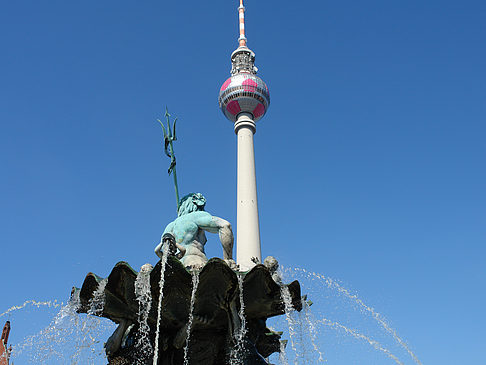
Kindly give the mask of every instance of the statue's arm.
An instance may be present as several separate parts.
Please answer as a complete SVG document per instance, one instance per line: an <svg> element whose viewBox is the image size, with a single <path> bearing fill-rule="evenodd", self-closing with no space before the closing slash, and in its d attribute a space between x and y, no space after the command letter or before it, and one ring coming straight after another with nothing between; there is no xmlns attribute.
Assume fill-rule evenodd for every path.
<svg viewBox="0 0 486 365"><path fill-rule="evenodd" d="M162 238L165 233L172 233L173 223L174 222L170 222L166 227L161 237L160 243L157 245L154 251L157 256L161 259L162 259L163 255L162 249L163 245L163 241Z"/></svg>
<svg viewBox="0 0 486 365"><path fill-rule="evenodd" d="M233 258L232 255L234 240L231 224L227 221L221 218L215 216L211 216L209 213L203 212L206 214L202 214L197 218L197 223L200 228L207 231L211 233L219 233L219 237L223 248L223 258L226 260L230 260Z"/></svg>

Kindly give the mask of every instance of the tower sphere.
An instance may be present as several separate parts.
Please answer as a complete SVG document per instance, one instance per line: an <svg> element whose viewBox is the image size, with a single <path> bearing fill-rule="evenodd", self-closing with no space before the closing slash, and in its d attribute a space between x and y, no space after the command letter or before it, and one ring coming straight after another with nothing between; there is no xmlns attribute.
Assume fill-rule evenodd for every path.
<svg viewBox="0 0 486 365"><path fill-rule="evenodd" d="M250 113L253 117L255 122L263 117L269 107L270 101L270 97L268 88L261 78L252 73L242 72L232 76L225 81L220 89L219 98L219 106L226 117L232 122L236 122L237 118L240 113Z"/></svg>

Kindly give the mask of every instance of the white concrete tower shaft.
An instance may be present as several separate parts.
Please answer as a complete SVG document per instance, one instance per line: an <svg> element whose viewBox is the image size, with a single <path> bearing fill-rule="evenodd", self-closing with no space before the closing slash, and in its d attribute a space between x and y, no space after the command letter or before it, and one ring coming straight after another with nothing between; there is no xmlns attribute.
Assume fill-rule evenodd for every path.
<svg viewBox="0 0 486 365"><path fill-rule="evenodd" d="M255 163L253 137L256 130L252 115L249 113L240 113L235 124L235 132L237 135L237 262L240 266L240 270L245 271L250 269L255 265L254 258L261 262L261 251L257 193Z"/></svg>

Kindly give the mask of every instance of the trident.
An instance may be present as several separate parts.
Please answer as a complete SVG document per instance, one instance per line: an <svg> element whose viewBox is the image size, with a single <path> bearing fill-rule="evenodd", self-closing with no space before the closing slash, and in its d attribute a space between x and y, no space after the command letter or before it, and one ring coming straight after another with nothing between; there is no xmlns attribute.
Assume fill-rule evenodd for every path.
<svg viewBox="0 0 486 365"><path fill-rule="evenodd" d="M171 160L170 165L168 171L169 177L173 173L177 206L177 211L178 211L180 204L178 188L176 169L176 160L173 145L173 141L177 141L176 134L176 124L177 118L175 118L171 129L170 120L170 115L166 106L165 116L167 120L167 130L163 123L160 119L157 119L161 126L163 130L164 138L164 145L165 153Z"/></svg>

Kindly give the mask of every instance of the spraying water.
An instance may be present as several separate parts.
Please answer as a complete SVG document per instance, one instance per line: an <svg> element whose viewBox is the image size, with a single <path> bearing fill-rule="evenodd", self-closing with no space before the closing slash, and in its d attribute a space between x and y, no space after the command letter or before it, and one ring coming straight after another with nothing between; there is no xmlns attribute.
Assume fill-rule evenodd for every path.
<svg viewBox="0 0 486 365"><path fill-rule="evenodd" d="M93 363L97 360L104 357L102 342L115 327L112 322L92 316L78 315L77 310L80 304L78 290L69 302L61 307L59 311L51 321L49 325L37 333L29 336L17 344L13 346L12 357L12 361L23 363L45 364L54 362L76 364L80 362L87 363Z"/></svg>
<svg viewBox="0 0 486 365"><path fill-rule="evenodd" d="M240 321L240 325L238 329L234 335L236 343L234 347L231 352L231 365L238 365L242 364L243 353L245 349L244 342L245 337L247 332L246 322L244 301L243 290L243 281L244 277L242 274L238 274L238 281L239 293L240 309L238 314Z"/></svg>
<svg viewBox="0 0 486 365"><path fill-rule="evenodd" d="M28 349L40 346L41 351L37 351L36 358L43 359L49 351L55 356L60 355L48 345L45 349L43 342L47 345L52 342L57 343L62 339L66 337L64 336L57 338L57 333L61 324L68 318L71 319L79 306L79 293L76 293L66 305L62 307L58 314L54 317L49 326L42 330L37 334L29 336L22 342L13 347L12 356L14 358L22 354L22 352Z"/></svg>
<svg viewBox="0 0 486 365"><path fill-rule="evenodd" d="M138 317L139 327L137 341L137 347L139 351L138 358L139 363L144 364L147 358L149 358L152 354L153 348L150 342L150 336L149 338L150 329L148 322L148 318L151 307L152 301L150 279L150 271L154 268L149 264L144 264L137 276L135 283L135 289L136 299L139 305Z"/></svg>
<svg viewBox="0 0 486 365"><path fill-rule="evenodd" d="M285 347L286 349L286 341L280 341L280 347L279 358L280 362L284 365L289 365L287 358L286 352Z"/></svg>
<svg viewBox="0 0 486 365"><path fill-rule="evenodd" d="M289 331L289 335L292 349L296 355L296 358L294 362L297 365L298 363L297 359L299 356L296 346L295 341L296 332L295 328L296 324L294 318L292 318L291 314L294 310L292 303L292 300L290 292L287 286L283 285L281 287L281 295L284 305L285 310L285 314L288 326Z"/></svg>
<svg viewBox="0 0 486 365"><path fill-rule="evenodd" d="M350 329L336 322L331 321L325 318L318 322L325 324L323 325L329 326L335 329L339 329L344 331L345 333L350 335L357 339L365 340L368 344L372 346L376 349L386 354L389 358L394 360L398 365L404 365L394 354L392 354L389 350L385 348L378 342L356 331L357 330Z"/></svg>
<svg viewBox="0 0 486 365"><path fill-rule="evenodd" d="M312 364L311 360L312 352L308 352L308 342L304 336L308 336L308 329L306 325L302 311L298 312L294 312L294 321L297 329L296 331L297 337L297 343L299 346L300 352L295 354L299 357L303 364Z"/></svg>
<svg viewBox="0 0 486 365"><path fill-rule="evenodd" d="M195 269L192 273L192 287L193 285L191 296L190 308L187 328L186 337L186 343L184 349L184 365L188 365L189 363L188 352L189 348L190 336L191 331L194 317L193 310L194 312L194 307L196 291L199 283L199 274Z"/></svg>
<svg viewBox="0 0 486 365"><path fill-rule="evenodd" d="M298 268L294 268L295 271L303 273L309 277L317 278L324 282L326 286L330 289L336 290L339 294L351 300L360 308L371 315L372 318L379 323L382 328L393 337L396 342L402 346L405 350L412 358L418 365L422 365L422 364L415 354L414 354L405 342L398 335L396 331L392 328L390 326L380 313L376 312L372 307L366 305L356 294L352 294L349 290L343 287L336 281L331 278L324 276L324 275L308 271L304 269Z"/></svg>
<svg viewBox="0 0 486 365"><path fill-rule="evenodd" d="M322 352L320 350L317 345L317 333L315 325L314 326L315 319L312 314L310 308L309 304L303 299L302 298L303 315L305 319L305 322L311 342L313 348L315 352L319 355L318 362L322 362L324 361Z"/></svg>
<svg viewBox="0 0 486 365"><path fill-rule="evenodd" d="M89 307L88 314L91 315L101 315L104 309L105 295L104 291L106 287L108 280L107 278L103 279L102 279L98 285L98 288L93 292L93 296L90 300L89 303L90 309Z"/></svg>
<svg viewBox="0 0 486 365"><path fill-rule="evenodd" d="M163 248L163 255L161 261L161 269L159 285L160 290L159 295L157 314L158 315L157 320L157 324L155 342L155 347L153 361L153 365L157 365L158 359L158 352L160 332L160 322L161 318L162 306L163 291L165 280L165 269L167 262L169 250L168 243Z"/></svg>
<svg viewBox="0 0 486 365"><path fill-rule="evenodd" d="M30 305L40 308L41 306L45 306L51 308L57 308L63 305L62 301L61 303L57 302L57 300L51 301L43 301L27 300L22 304L17 306L13 306L5 311L5 312L1 313L0 316L1 317L10 313L24 308Z"/></svg>

